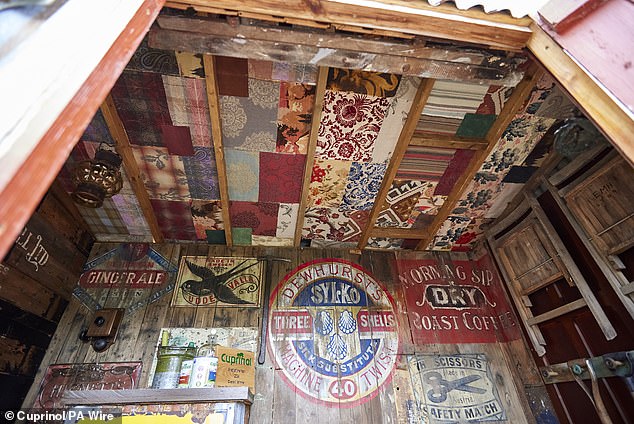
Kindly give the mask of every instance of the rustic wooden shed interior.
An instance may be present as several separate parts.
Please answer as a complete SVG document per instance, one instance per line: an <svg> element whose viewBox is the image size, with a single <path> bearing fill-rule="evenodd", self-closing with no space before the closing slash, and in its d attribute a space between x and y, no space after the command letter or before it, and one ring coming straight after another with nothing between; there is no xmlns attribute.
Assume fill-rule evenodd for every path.
<svg viewBox="0 0 634 424"><path fill-rule="evenodd" d="M500 11L488 9L493 2L355 1L137 1L99 6L109 27L90 55L76 53L93 67L51 66L51 83L36 111L24 102L24 116L0 129L0 164L7 172L0 180L0 235L0 387L12 389L0 402L0 409L60 407L64 390L84 403L120 405L125 401L108 390L76 393L99 388L69 364L122 364L138 367L132 389L150 388L162 329L202 341L213 327L255 356L255 387L243 400L251 423L336 422L475 422L542 423L631 422L634 357L634 204L632 131L634 127L630 53L610 55L615 71L606 73L579 42L606 41L618 30L631 47L634 33L626 26L634 7L628 1L585 2L586 7L548 5L529 18L521 3ZM102 150L117 152L121 159L122 189L97 208L76 203L76 170ZM9 49L28 42L60 15L86 12L77 0L30 7L0 51L0 72L17 64ZM174 391L150 403L151 391L131 396L129 411L204 416L212 411L187 388L175 406ZM100 310L119 310L115 340L103 353L84 340ZM204 282L253 260L224 296ZM620 16L610 29L604 17ZM64 381L47 385L67 369ZM12 108L20 114L21 99Z"/></svg>

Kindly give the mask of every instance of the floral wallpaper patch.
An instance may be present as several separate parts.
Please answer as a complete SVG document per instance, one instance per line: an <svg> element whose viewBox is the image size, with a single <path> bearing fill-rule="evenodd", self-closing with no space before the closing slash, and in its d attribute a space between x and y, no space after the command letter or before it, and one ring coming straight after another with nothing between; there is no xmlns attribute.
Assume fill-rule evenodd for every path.
<svg viewBox="0 0 634 424"><path fill-rule="evenodd" d="M346 210L370 210L378 193L388 165L384 163L364 163L352 162L346 186L341 205L341 209Z"/></svg>
<svg viewBox="0 0 634 424"><path fill-rule="evenodd" d="M306 84L283 82L280 85L280 94L278 115L277 122L277 128L276 151L282 153L305 154L309 137L314 104L315 86Z"/></svg>
<svg viewBox="0 0 634 424"><path fill-rule="evenodd" d="M247 122L247 118L245 110L240 102L240 98L229 96L220 96L220 111L222 127L222 132L224 137L235 138L241 134Z"/></svg>
<svg viewBox="0 0 634 424"><path fill-rule="evenodd" d="M315 159L309 187L308 205L319 207L338 207L341 203L346 186L352 162L336 160L323 160Z"/></svg>
<svg viewBox="0 0 634 424"><path fill-rule="evenodd" d="M390 102L376 140L372 155L372 162L387 162L391 157L403 126L405 123L414 98L421 80L420 78L416 77L403 76L394 97L390 98Z"/></svg>
<svg viewBox="0 0 634 424"><path fill-rule="evenodd" d="M375 142L384 119L386 111L389 105L389 100L382 97L375 97L352 93L338 92L327 90L324 97L324 103L317 141L316 157L323 159L337 159L361 162L367 162L371 161Z"/></svg>
<svg viewBox="0 0 634 424"><path fill-rule="evenodd" d="M404 240L403 239L389 238L369 238L368 240L367 247L373 248L390 249L400 249L402 244Z"/></svg>
<svg viewBox="0 0 634 424"><path fill-rule="evenodd" d="M256 235L275 236L276 234L279 204L273 203L232 201L230 204L230 217L232 227L248 228L252 229L252 234Z"/></svg>
<svg viewBox="0 0 634 424"><path fill-rule="evenodd" d="M437 182L431 181L423 182L423 187L410 217L410 221L415 221L419 214L432 215L436 215L438 211L445 201L448 196L435 194ZM413 225L413 222L409 223Z"/></svg>
<svg viewBox="0 0 634 424"><path fill-rule="evenodd" d="M193 224L192 216L190 206L190 202L175 201L154 199L150 199L159 227L166 240L197 240L196 231Z"/></svg>
<svg viewBox="0 0 634 424"><path fill-rule="evenodd" d="M430 244L427 248L429 250L451 250L452 245L462 236L471 222L472 219L461 216L452 216L450 215L444 223Z"/></svg>
<svg viewBox="0 0 634 424"><path fill-rule="evenodd" d="M207 230L223 230L224 226L222 216L222 209L221 202L218 200L211 201L199 200L193 200L191 204L191 213L196 234L199 240L207 240Z"/></svg>
<svg viewBox="0 0 634 424"><path fill-rule="evenodd" d="M230 148L253 151L264 151L275 152L276 148L277 120L277 110L279 102L280 88L280 83L249 78L248 82L249 98L235 97L221 97L221 112L223 139L223 145Z"/></svg>
<svg viewBox="0 0 634 424"><path fill-rule="evenodd" d="M279 205L277 226L276 233L276 237L281 238L289 238L294 239L299 207L299 204L292 204L280 203Z"/></svg>
<svg viewBox="0 0 634 424"><path fill-rule="evenodd" d="M302 186L304 177L304 167L306 159L305 155L290 155L274 153L261 152L260 157L259 176L260 180L259 189L259 201L268 202L296 203L300 202Z"/></svg>
<svg viewBox="0 0 634 424"><path fill-rule="evenodd" d="M400 75L392 74L371 72L352 69L340 69L331 67L328 71L327 89L335 91L340 91L353 92L378 97L391 97L395 95L400 81Z"/></svg>
<svg viewBox="0 0 634 424"><path fill-rule="evenodd" d="M419 197L426 187L425 183L421 181L398 180L394 180L389 190L376 222L376 226L383 227L397 227L406 228L411 226L408 222L413 209L417 202Z"/></svg>
<svg viewBox="0 0 634 424"><path fill-rule="evenodd" d="M243 151L232 149L225 149L225 159L229 196L230 200L250 201L254 202L258 200L259 190L259 153Z"/></svg>
<svg viewBox="0 0 634 424"><path fill-rule="evenodd" d="M369 211L347 211L334 208L308 208L305 214L305 218L302 233L302 238L317 239L324 239L345 242L357 242L363 230L367 225L369 215Z"/></svg>
<svg viewBox="0 0 634 424"><path fill-rule="evenodd" d="M191 196L182 157L170 155L166 148L156 147L137 147L132 149L139 168L141 177L151 199L172 200L190 200Z"/></svg>

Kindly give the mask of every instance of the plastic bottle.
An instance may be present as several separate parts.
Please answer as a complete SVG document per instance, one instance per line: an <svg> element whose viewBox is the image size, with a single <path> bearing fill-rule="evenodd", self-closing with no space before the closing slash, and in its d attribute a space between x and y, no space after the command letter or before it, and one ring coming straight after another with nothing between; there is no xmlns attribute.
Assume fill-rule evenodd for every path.
<svg viewBox="0 0 634 424"><path fill-rule="evenodd" d="M218 359L216 354L217 338L215 330L212 330L208 343L204 344L199 348L195 358L194 358L191 376L189 382L189 387L214 387L218 363Z"/></svg>
<svg viewBox="0 0 634 424"><path fill-rule="evenodd" d="M178 382L178 388L185 388L189 387L189 383L193 367L194 360L192 355L191 359L184 360L181 365ZM193 342L189 342L188 347L188 351L196 352L195 346Z"/></svg>

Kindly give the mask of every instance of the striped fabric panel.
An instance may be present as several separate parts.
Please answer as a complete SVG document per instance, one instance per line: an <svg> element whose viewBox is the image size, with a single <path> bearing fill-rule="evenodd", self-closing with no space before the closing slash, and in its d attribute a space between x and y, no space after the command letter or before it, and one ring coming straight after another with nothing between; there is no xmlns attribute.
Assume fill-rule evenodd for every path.
<svg viewBox="0 0 634 424"><path fill-rule="evenodd" d="M427 133L436 134L455 135L462 121L459 119L425 115L421 115L416 128L417 131L422 131Z"/></svg>
<svg viewBox="0 0 634 424"><path fill-rule="evenodd" d="M436 148L417 146L410 146L407 150L396 174L396 178L412 180L437 181L441 178L453 157L455 149Z"/></svg>
<svg viewBox="0 0 634 424"><path fill-rule="evenodd" d="M483 101L484 97L488 90L489 86L453 81L437 80L432 89L426 105L422 113L424 115L439 116L457 119L462 119L466 113L475 113Z"/></svg>

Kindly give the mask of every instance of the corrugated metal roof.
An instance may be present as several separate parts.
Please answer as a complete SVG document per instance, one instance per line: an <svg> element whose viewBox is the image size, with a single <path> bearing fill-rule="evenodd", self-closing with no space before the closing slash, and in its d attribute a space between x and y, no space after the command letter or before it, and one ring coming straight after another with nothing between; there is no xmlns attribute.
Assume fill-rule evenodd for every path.
<svg viewBox="0 0 634 424"><path fill-rule="evenodd" d="M427 0L430 5L435 6L446 3L454 3L457 8L461 10L466 10L479 5L487 13L492 13L504 11L508 11L514 18L520 18L535 14L539 8L549 0Z"/></svg>

